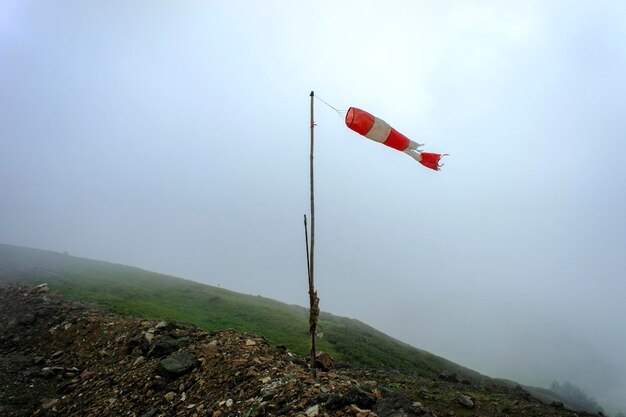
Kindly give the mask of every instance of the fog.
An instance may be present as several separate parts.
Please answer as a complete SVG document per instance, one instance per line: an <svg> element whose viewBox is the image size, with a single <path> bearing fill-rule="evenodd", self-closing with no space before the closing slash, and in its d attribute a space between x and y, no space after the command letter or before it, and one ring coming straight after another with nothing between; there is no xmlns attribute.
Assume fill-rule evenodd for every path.
<svg viewBox="0 0 626 417"><path fill-rule="evenodd" d="M294 304L308 305L302 215L308 212L309 91L337 108L360 107L380 117L431 152L450 153L441 172L430 171L403 154L367 140L347 129L335 111L316 99L316 280L322 311L357 318L397 338L492 376L548 387L553 380L574 382L610 411L626 408L626 322L624 318L626 255L626 117L626 3L618 1L572 2L272 1L48 1L4 0L0 5L0 241L141 267Z"/></svg>

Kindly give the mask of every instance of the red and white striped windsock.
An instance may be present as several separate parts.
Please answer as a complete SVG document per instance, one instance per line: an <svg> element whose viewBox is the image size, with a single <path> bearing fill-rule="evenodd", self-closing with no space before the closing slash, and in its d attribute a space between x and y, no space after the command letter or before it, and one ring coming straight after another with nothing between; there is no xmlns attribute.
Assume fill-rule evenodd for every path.
<svg viewBox="0 0 626 417"><path fill-rule="evenodd" d="M423 152L418 149L423 145L412 141L396 130L383 120L378 118L363 110L353 107L349 107L345 120L347 127L364 136L367 138L408 154L423 165L434 170L439 170L441 166L439 163L441 157L448 154L439 154Z"/></svg>

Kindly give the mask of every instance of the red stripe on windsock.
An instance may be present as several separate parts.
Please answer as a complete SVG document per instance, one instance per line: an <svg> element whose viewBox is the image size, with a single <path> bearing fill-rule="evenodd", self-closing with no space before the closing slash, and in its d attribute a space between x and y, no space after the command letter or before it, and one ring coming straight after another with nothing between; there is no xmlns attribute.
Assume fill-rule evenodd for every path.
<svg viewBox="0 0 626 417"><path fill-rule="evenodd" d="M369 113L358 108L350 107L346 115L345 122L347 127L362 135L364 135L368 133L374 124L375 120L375 117Z"/></svg>
<svg viewBox="0 0 626 417"><path fill-rule="evenodd" d="M391 131L389 135L384 144L390 147L398 150L403 151L409 146L410 140L405 136L391 127Z"/></svg>
<svg viewBox="0 0 626 417"><path fill-rule="evenodd" d="M431 153L421 152L421 159L419 162L426 167L437 171L439 170L439 162L442 156L442 154Z"/></svg>

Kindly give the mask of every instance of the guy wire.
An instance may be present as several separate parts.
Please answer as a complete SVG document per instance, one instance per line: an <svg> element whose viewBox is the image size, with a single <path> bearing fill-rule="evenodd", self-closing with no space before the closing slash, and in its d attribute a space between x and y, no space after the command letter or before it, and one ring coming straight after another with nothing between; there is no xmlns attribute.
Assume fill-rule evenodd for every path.
<svg viewBox="0 0 626 417"><path fill-rule="evenodd" d="M347 113L347 110L340 110L336 108L324 100L320 97L316 95L314 95L314 97L321 101L324 104L332 109L336 112L337 112L339 116L343 119L344 118L346 113Z"/></svg>

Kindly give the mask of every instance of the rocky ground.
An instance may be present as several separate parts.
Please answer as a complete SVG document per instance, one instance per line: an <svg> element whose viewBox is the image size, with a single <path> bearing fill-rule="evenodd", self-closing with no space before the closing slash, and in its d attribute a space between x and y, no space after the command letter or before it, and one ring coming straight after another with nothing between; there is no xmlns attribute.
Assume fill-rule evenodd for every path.
<svg viewBox="0 0 626 417"><path fill-rule="evenodd" d="M46 285L37 288L11 287L0 289L0 416L68 416L101 417L110 416L155 417L186 416L190 417L321 416L393 417L436 416L561 416L587 415L567 410L558 404L546 405L534 399L524 389L493 383L475 382L447 374L432 379L395 370L341 368L317 372L315 379L311 375L305 360L292 354L284 347L270 345L263 337L231 331L207 332L186 324L154 321L121 317L71 302L49 292Z"/></svg>

